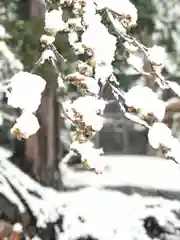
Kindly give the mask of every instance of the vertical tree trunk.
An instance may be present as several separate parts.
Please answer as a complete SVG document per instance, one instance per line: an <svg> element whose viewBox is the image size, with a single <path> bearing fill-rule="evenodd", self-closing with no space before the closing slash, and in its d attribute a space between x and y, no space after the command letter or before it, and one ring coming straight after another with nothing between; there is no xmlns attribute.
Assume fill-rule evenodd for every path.
<svg viewBox="0 0 180 240"><path fill-rule="evenodd" d="M57 82L57 75L54 71L53 67L50 63L46 63L36 72L45 79L47 83L45 90L43 94L41 104L37 112L37 116L41 127L37 134L33 135L29 139L25 141L25 151L24 156L20 160L20 168L32 176L43 184L47 186L51 186L60 189L61 187L61 182L60 175L58 167L59 153L59 108L56 94ZM29 0L29 17L35 17L41 15L44 11L41 1L37 0Z"/></svg>
<svg viewBox="0 0 180 240"><path fill-rule="evenodd" d="M56 94L57 84L57 76L54 72L53 68L50 63L45 63L41 68L38 74L42 76L47 82L46 88L44 92L42 97L42 101L39 109L37 112L37 116L39 120L41 127L37 134L28 139L26 142L25 158L27 161L31 161L32 169L32 173L36 179L46 185L55 187L59 189L61 186L61 182L59 174L58 166L59 156L58 158L59 152L59 108Z"/></svg>
<svg viewBox="0 0 180 240"><path fill-rule="evenodd" d="M28 0L29 16L30 18L34 17L43 16L44 11L42 6L42 2L44 1L40 0Z"/></svg>

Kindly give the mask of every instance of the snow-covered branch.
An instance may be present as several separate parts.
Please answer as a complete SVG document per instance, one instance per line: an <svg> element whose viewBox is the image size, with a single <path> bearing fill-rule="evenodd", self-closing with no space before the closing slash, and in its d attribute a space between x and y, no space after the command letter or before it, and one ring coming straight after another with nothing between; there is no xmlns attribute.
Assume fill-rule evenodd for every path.
<svg viewBox="0 0 180 240"><path fill-rule="evenodd" d="M42 53L40 59L36 63L31 73L23 72L19 72L12 78L7 92L8 100L8 104L16 108L18 107L22 109L22 115L17 119L16 123L11 130L12 134L19 139L26 139L38 131L40 127L35 114L41 102L41 95L46 86L46 81L34 73L36 69L46 61L50 61L54 69L58 76L57 80L61 89L65 85L74 85L81 96L72 101L70 100L63 103L64 112L64 116L70 120L76 129L70 149L80 153L82 161L82 165L88 167L96 169L98 160L91 162L93 153L93 159L101 158L103 152L102 149L94 149L91 140L96 133L101 130L105 121L103 114L105 108L108 103L102 96L102 90L105 85L110 85L113 93L119 103L121 111L124 113L125 117L148 128L149 132L148 136L150 145L154 147L153 141L157 141L155 129L158 129L158 136L163 134L159 129L167 128L163 122L166 110L167 104L160 99L151 89L146 86L133 86L128 92L124 92L120 87L113 73L113 62L115 59L116 45L119 40L129 54L126 62L144 76L151 76L154 81L162 90L170 88L180 97L180 87L177 83L166 80L162 74L162 70L164 65L165 53L163 48L159 46L147 47L142 44L130 34L128 30L137 24L138 12L135 6L128 0L122 2L116 1L103 1L97 0L89 1L73 0L71 1L60 1L55 9L51 1L45 1L46 8L44 26L45 33L40 39L42 49ZM76 71L66 76L62 75L57 65L58 60L63 61L67 64L68 60L63 57L57 50L54 44L56 37L59 32L64 32L68 37L69 42L73 49L76 56L80 54L85 56L84 61L78 61ZM160 139L156 148L163 148L166 156L174 158L177 163L178 154L177 152L179 144L173 136L170 140L166 144ZM116 35L111 34L107 25L103 24L101 13L104 9L108 21L115 29ZM72 12L71 17L65 21L63 18L63 11L68 5ZM143 69L144 62L148 63L148 71Z"/></svg>

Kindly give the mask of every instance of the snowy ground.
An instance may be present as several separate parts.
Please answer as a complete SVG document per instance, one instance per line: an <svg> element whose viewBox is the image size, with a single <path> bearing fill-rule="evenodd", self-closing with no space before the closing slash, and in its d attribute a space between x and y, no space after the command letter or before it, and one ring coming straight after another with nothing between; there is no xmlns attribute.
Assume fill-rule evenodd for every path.
<svg viewBox="0 0 180 240"><path fill-rule="evenodd" d="M180 170L177 165L172 162L153 157L131 156L106 156L105 160L108 166L106 172L102 175L97 175L92 172L84 171L66 167L62 164L61 168L63 175L63 179L68 191L60 193L50 188L41 187L26 175L22 173L14 166L6 160L10 153L0 148L0 168L2 175L0 185L0 192L4 191L7 197L15 202L23 213L25 206L20 201L11 187L10 182L16 190L26 202L38 221L37 235L43 240L121 240L148 240L152 239L171 240L180 240ZM80 189L72 191L72 188ZM6 190L10 191L8 195Z"/></svg>
<svg viewBox="0 0 180 240"><path fill-rule="evenodd" d="M84 171L71 168L61 167L63 175L63 181L65 185L69 187L92 186L97 186L113 188L121 188L129 186L130 187L138 188L155 191L165 191L174 193L180 199L180 167L172 161L156 157L123 155L117 155L113 156L105 156L105 162L107 166L107 170L101 175L97 175L90 171Z"/></svg>
<svg viewBox="0 0 180 240"><path fill-rule="evenodd" d="M89 239L108 240L122 239L124 240L173 239L180 239L180 223L179 219L180 209L180 202L176 199L180 200L180 168L173 162L156 157L136 156L105 156L105 160L108 167L106 171L103 175L95 175L93 172L83 171L71 168L72 169L62 167L63 176L63 180L66 186L73 188L84 186L85 188L75 192L65 193L64 204L68 209L63 214L64 218L63 225L64 233L61 234L61 240ZM168 201L167 197L172 199ZM91 235L91 238L86 237Z"/></svg>
<svg viewBox="0 0 180 240"><path fill-rule="evenodd" d="M64 207L62 211L63 219L62 229L64 232L60 234L60 240L77 240L87 239L87 235L92 237L88 239L107 240L133 240L137 239L141 240L158 239L176 239L180 238L180 221L177 216L180 210L180 203L176 201L165 200L164 198L158 197L144 197L137 194L130 196L124 194L120 192L109 190L95 189L94 187L84 189L77 192L66 194L64 201Z"/></svg>

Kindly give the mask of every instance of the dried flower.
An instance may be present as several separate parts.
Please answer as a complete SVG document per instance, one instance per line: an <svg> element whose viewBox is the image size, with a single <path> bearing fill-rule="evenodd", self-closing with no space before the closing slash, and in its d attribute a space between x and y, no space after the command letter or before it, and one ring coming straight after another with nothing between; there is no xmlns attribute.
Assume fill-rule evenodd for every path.
<svg viewBox="0 0 180 240"><path fill-rule="evenodd" d="M150 144L153 148L158 149L161 145L167 148L171 148L171 143L173 138L172 136L171 129L168 128L165 124L160 122L157 122L153 124L148 133L148 139Z"/></svg>
<svg viewBox="0 0 180 240"><path fill-rule="evenodd" d="M18 139L20 140L29 138L32 135L36 133L39 129L39 123L35 115L32 114L27 112L23 112L21 116L20 117L16 119L16 123L15 124L11 130L12 135Z"/></svg>
<svg viewBox="0 0 180 240"><path fill-rule="evenodd" d="M117 0L110 0L112 1L107 0L101 1L103 0L95 0L95 2L97 5L97 9L107 8L113 11L119 15L122 19L122 20L126 20L127 24L130 26L136 25L137 20L138 16L137 10L135 6L128 0L121 1Z"/></svg>
<svg viewBox="0 0 180 240"><path fill-rule="evenodd" d="M133 87L125 94L125 103L129 108L138 109L145 115L149 114L153 114L160 122L164 117L166 106L165 102L164 102L157 97L156 93L151 90L150 88L138 85Z"/></svg>
<svg viewBox="0 0 180 240"><path fill-rule="evenodd" d="M100 89L100 88L97 81L93 78L89 77L87 77L77 72L73 73L67 76L67 80L71 82L71 83L80 87L80 88L85 90L90 93L97 95Z"/></svg>

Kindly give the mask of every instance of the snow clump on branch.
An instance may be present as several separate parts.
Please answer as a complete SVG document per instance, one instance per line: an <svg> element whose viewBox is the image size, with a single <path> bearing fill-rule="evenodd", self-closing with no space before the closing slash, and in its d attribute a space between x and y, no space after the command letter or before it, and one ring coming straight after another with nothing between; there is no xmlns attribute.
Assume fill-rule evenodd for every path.
<svg viewBox="0 0 180 240"><path fill-rule="evenodd" d="M65 29L66 28L66 24L65 23L62 19L63 12L61 8L58 8L58 10L55 10L55 9L51 11L50 12L46 11L45 16L45 29L54 36L55 36L58 31L61 31Z"/></svg>
<svg viewBox="0 0 180 240"><path fill-rule="evenodd" d="M41 102L42 92L44 91L46 84L45 80L39 76L35 74L33 74L26 72L20 71L12 77L12 78L9 85L9 89L7 92L8 101L7 103L13 107L16 108L20 108L22 111L22 115L17 119L15 124L11 130L12 134L19 139L26 139L30 136L37 132L39 128L39 124L37 119L35 115L34 114L37 110Z"/></svg>
<svg viewBox="0 0 180 240"><path fill-rule="evenodd" d="M135 6L128 0L123 1L113 0L109 1L109 0L100 1L102 0L95 0L95 2L97 5L97 9L101 9L106 8L118 14L123 22L124 20L129 26L136 25L137 20L138 16L137 10Z"/></svg>

